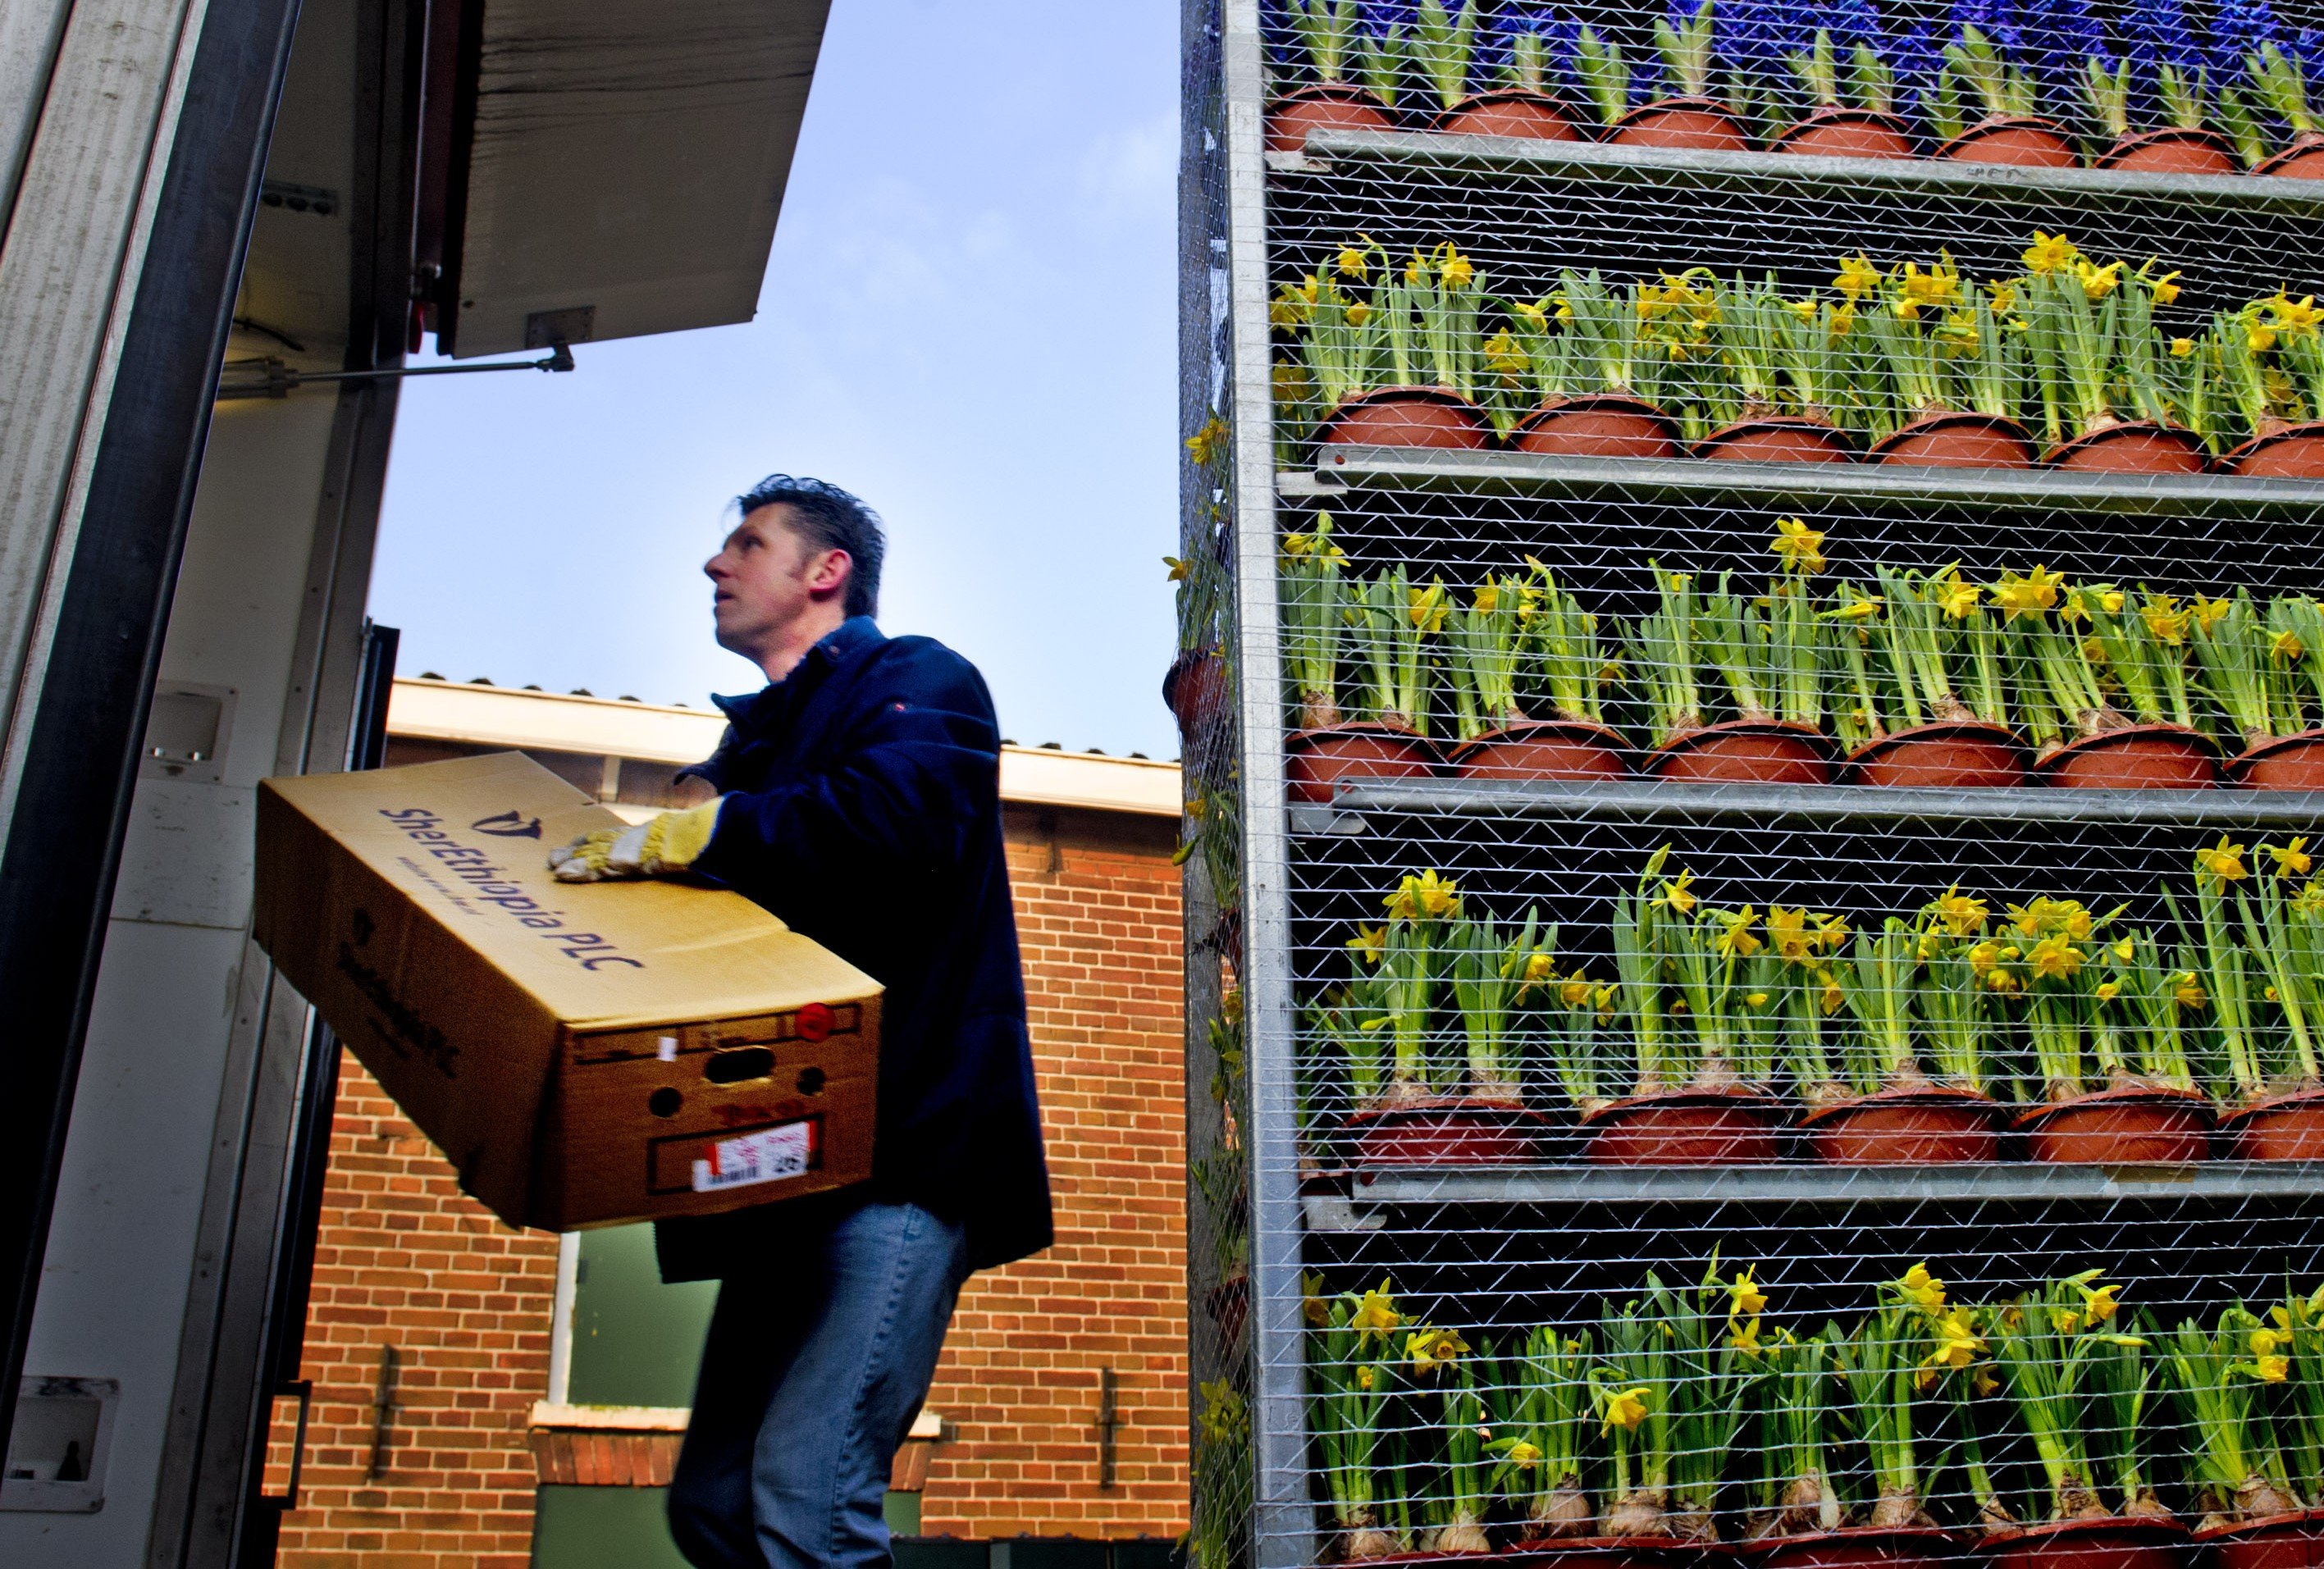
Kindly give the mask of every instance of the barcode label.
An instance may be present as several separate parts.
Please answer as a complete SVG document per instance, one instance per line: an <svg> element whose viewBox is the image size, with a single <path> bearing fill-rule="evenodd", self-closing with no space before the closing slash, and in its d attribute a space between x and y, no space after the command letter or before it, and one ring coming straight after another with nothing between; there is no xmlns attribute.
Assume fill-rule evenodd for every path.
<svg viewBox="0 0 2324 1569"><path fill-rule="evenodd" d="M817 1122L809 1119L711 1143L706 1157L693 1161L693 1189L699 1193L782 1180L806 1174L813 1165Z"/></svg>

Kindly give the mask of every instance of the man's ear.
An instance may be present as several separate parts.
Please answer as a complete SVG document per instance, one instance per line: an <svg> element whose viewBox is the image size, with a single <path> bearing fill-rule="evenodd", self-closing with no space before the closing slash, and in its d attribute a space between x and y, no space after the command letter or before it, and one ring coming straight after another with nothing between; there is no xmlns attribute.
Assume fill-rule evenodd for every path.
<svg viewBox="0 0 2324 1569"><path fill-rule="evenodd" d="M818 595L830 595L843 591L853 570L853 557L844 549L834 549L822 551L810 566L806 585L810 592Z"/></svg>

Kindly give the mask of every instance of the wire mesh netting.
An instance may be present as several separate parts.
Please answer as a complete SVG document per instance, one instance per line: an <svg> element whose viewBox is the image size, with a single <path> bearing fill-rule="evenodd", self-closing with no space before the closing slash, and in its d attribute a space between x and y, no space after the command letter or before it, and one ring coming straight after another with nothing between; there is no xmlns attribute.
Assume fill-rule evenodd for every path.
<svg viewBox="0 0 2324 1569"><path fill-rule="evenodd" d="M2324 646L2323 150L2305 97L2324 14L2242 1L1650 5L1193 0L1186 10L1185 521L1173 697L1187 742L1197 1558L1207 1566L1523 1551L1646 1567L1728 1550L1795 1564L2097 1555L2109 1564L2324 1563Z"/></svg>

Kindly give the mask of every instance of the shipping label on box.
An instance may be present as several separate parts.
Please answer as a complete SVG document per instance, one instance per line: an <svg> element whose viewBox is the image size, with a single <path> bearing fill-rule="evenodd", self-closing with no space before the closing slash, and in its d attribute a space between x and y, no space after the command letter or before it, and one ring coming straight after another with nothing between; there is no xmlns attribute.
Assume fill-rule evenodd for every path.
<svg viewBox="0 0 2324 1569"><path fill-rule="evenodd" d="M256 937L287 977L458 1169L465 1187L509 1222L559 1229L665 1215L712 1213L858 1182L869 1177L879 1036L879 984L737 894L670 882L558 884L547 870L547 851L578 834L622 820L526 757L502 754L394 770L266 780L260 790Z"/></svg>

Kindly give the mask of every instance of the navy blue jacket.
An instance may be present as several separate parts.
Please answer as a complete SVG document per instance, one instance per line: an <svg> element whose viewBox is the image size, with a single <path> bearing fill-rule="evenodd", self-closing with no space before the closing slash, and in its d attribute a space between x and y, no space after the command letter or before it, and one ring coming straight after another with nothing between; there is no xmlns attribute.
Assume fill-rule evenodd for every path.
<svg viewBox="0 0 2324 1569"><path fill-rule="evenodd" d="M1000 820L998 725L987 688L972 664L932 639L885 637L869 617L853 617L819 641L787 678L748 697L715 699L731 724L714 757L691 770L725 796L713 838L695 870L742 893L884 985L873 1177L868 1186L713 1216L659 1222L657 1241L665 1278L717 1278L779 1256L784 1241L872 1198L913 1203L965 1225L971 1268L986 1268L1037 1251L1052 1241L1051 1208L1028 1034L1022 975Z"/></svg>

